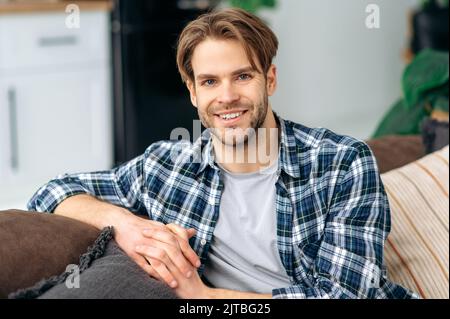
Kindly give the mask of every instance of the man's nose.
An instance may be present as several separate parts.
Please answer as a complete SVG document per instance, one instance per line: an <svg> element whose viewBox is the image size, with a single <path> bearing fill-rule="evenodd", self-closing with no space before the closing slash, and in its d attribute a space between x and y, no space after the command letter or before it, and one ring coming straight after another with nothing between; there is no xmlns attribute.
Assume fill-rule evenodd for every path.
<svg viewBox="0 0 450 319"><path fill-rule="evenodd" d="M218 98L218 102L220 103L227 104L231 104L235 102L239 99L239 95L237 89L233 87L233 85L229 83L224 83L221 88L221 90Z"/></svg>

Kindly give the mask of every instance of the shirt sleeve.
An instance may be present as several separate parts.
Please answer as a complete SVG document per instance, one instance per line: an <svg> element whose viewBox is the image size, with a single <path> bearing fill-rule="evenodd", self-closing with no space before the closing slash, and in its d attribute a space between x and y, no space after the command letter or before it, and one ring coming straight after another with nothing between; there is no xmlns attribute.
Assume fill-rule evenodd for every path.
<svg viewBox="0 0 450 319"><path fill-rule="evenodd" d="M137 214L146 215L147 213L141 199L143 180L143 166L145 158L145 153L130 161L110 170L86 173L74 174L66 174L60 175L53 179L36 191L27 204L29 210L52 213L61 202L69 197L79 194L88 194L115 205L123 207Z"/></svg>
<svg viewBox="0 0 450 319"><path fill-rule="evenodd" d="M392 298L409 298L414 296L411 292L387 280L383 263L383 255L384 243L390 231L390 212L388 200L380 177L374 156L368 146L361 142L350 152L346 153L338 168L342 171L329 208L323 235L314 264L310 286L298 285L273 290L272 294L274 299L293 298Z"/></svg>

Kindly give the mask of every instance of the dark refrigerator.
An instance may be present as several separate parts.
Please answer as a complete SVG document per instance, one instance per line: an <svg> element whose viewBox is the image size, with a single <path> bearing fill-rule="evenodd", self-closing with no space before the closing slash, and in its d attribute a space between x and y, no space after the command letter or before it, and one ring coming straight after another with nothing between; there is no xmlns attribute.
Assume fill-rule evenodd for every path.
<svg viewBox="0 0 450 319"><path fill-rule="evenodd" d="M112 14L113 75L114 99L114 130L115 166L123 163L144 152L151 143L161 140L168 140L173 129L180 127L186 128L190 132L192 141L193 131L193 120L198 119L197 111L191 104L187 88L182 82L176 67L176 42L179 34L187 23L201 14L213 9L218 1L207 0L116 0Z"/></svg>

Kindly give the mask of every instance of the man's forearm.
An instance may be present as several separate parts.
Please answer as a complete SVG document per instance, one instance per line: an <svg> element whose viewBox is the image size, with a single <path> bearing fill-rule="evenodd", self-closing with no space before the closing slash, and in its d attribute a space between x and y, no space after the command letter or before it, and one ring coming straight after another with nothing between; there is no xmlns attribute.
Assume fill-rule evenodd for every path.
<svg viewBox="0 0 450 319"><path fill-rule="evenodd" d="M82 194L84 195L78 195L72 196L66 199L59 204L54 211L54 213L60 215L75 219L89 224L99 229L101 229L107 226L113 225L122 217L128 214L133 214L120 207L99 200L92 196Z"/></svg>

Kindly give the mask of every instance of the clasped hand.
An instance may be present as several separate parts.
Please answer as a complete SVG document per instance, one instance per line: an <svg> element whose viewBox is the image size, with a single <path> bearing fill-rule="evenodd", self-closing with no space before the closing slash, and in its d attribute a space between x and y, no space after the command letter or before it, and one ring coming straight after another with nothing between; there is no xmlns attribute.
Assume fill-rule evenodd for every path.
<svg viewBox="0 0 450 319"><path fill-rule="evenodd" d="M201 264L200 260L194 250L189 246L189 239L196 234L195 228L186 229L175 224L165 224L155 221L147 220L127 214L125 218L117 222L115 239L121 248L143 269L152 277L165 283L171 287L180 298L206 298L208 291L208 287L203 283L198 274L197 269Z"/></svg>

